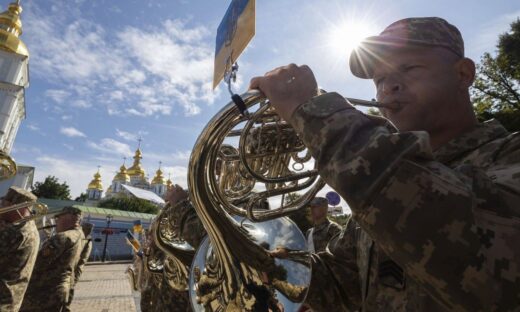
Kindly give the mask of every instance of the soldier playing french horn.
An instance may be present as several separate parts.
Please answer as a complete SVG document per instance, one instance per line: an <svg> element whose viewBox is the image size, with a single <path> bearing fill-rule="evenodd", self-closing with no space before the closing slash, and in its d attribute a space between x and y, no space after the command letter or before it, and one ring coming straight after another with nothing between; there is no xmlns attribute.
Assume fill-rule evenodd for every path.
<svg viewBox="0 0 520 312"><path fill-rule="evenodd" d="M378 102L387 105L380 110L387 119L371 117L353 108L343 97L336 93L319 94L315 78L309 67L292 64L275 69L264 76L252 79L250 88L261 90L282 117L294 127L315 158L321 177L345 198L353 212L352 220L344 230L329 243L327 251L312 255L312 281L307 300L315 311L512 311L518 309L520 285L520 248L516 248L520 232L520 133L509 133L496 119L481 124L476 119L468 91L475 77L475 63L464 56L464 45L459 29L440 18L405 18L390 25L378 36L368 38L350 55L350 69L355 76L375 81ZM285 257L288 251L281 249L272 254L277 257Z"/></svg>

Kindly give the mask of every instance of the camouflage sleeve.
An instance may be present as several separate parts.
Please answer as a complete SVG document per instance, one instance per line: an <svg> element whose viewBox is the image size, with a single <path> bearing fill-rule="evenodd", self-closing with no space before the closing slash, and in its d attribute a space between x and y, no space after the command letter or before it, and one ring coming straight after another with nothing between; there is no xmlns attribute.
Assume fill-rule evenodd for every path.
<svg viewBox="0 0 520 312"><path fill-rule="evenodd" d="M72 248L75 242L64 232L56 234L45 241L42 246L37 257L41 257L43 261L50 263L54 262L57 259L68 250Z"/></svg>
<svg viewBox="0 0 520 312"><path fill-rule="evenodd" d="M80 258L77 265L76 264L75 272L75 276L74 283L77 284L81 275L82 275L84 265L85 265L88 260L89 257L92 249L92 242L89 238L89 240L87 240L85 245L81 253Z"/></svg>
<svg viewBox="0 0 520 312"><path fill-rule="evenodd" d="M357 264L357 258L356 241L358 233L354 222L349 222L339 235L335 236L329 243L326 251L316 254L312 254L312 272L310 288L306 298L306 302L314 311L355 311L361 308L361 283L359 277L359 270Z"/></svg>
<svg viewBox="0 0 520 312"><path fill-rule="evenodd" d="M449 310L509 310L514 308L519 300L520 278L520 249L513 246L520 233L520 222L516 205L520 200L519 193L494 181L479 168L468 165L459 167L453 170L433 160L428 134L424 132L409 132L397 133L382 119L369 117L354 109L338 93L327 93L301 105L295 112L290 121L312 153L318 164L319 172L326 182L345 198L353 212L353 219L360 224L389 256L404 268L408 276L416 281L437 301ZM506 169L519 164L518 151L517 157L505 156L510 163L504 165Z"/></svg>

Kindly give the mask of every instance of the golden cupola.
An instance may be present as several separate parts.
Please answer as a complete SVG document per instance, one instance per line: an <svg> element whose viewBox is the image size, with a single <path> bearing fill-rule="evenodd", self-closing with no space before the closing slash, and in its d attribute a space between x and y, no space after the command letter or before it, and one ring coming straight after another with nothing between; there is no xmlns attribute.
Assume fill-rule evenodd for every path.
<svg viewBox="0 0 520 312"><path fill-rule="evenodd" d="M130 181L130 177L124 164L120 167L120 171L114 176L113 181L118 181L122 183L126 183Z"/></svg>
<svg viewBox="0 0 520 312"><path fill-rule="evenodd" d="M162 170L161 170L159 166L159 168L156 172L156 174L153 179L151 184L153 185L156 184L160 184L165 185L165 179L164 179Z"/></svg>
<svg viewBox="0 0 520 312"><path fill-rule="evenodd" d="M140 148L138 148L135 153L134 158L133 156L134 161L132 166L127 170L128 175L131 176L139 176L143 178L145 177L145 172L143 168L142 167L140 162L142 158L142 154L140 150Z"/></svg>
<svg viewBox="0 0 520 312"><path fill-rule="evenodd" d="M9 4L8 9L0 14L0 48L6 51L15 53L26 56L30 56L28 50L26 46L19 37L22 33L22 24L20 16L22 9L18 1Z"/></svg>
<svg viewBox="0 0 520 312"><path fill-rule="evenodd" d="M166 184L168 189L172 187L173 185L173 183L171 179L170 175L169 173L168 181L167 179Z"/></svg>
<svg viewBox="0 0 520 312"><path fill-rule="evenodd" d="M89 183L88 188L89 189L93 189L101 191L103 191L103 188L101 178L99 171L94 174L94 179Z"/></svg>

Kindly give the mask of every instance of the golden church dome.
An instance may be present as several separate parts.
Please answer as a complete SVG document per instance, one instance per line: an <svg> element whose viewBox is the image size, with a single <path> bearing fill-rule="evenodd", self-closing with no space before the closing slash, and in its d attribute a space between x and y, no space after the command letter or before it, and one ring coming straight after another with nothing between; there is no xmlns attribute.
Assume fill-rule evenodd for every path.
<svg viewBox="0 0 520 312"><path fill-rule="evenodd" d="M102 191L103 189L102 183L101 180L101 176L99 172L96 172L94 175L94 179L89 183L88 188L89 189L94 189Z"/></svg>
<svg viewBox="0 0 520 312"><path fill-rule="evenodd" d="M131 176L139 176L142 178L146 177L145 176L145 172L141 165L140 161L142 158L142 154L139 148L135 152L133 165L127 170L128 175Z"/></svg>
<svg viewBox="0 0 520 312"><path fill-rule="evenodd" d="M165 184L165 180L162 174L164 174L163 173L160 168L156 171L156 174L152 181L152 184L160 184L164 185Z"/></svg>
<svg viewBox="0 0 520 312"><path fill-rule="evenodd" d="M125 183L130 181L130 177L124 164L120 167L120 171L114 176L113 181L117 181Z"/></svg>
<svg viewBox="0 0 520 312"><path fill-rule="evenodd" d="M20 17L21 11L22 13L22 8L19 4L19 0L10 4L7 11L0 13L0 49L10 52L12 52L26 56L30 56L29 55L28 49L19 37L22 33L22 23Z"/></svg>

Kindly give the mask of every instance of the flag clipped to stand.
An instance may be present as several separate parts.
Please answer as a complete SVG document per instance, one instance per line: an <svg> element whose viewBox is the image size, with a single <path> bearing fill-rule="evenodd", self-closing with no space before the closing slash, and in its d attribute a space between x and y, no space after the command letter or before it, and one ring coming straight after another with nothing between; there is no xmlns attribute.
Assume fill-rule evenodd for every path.
<svg viewBox="0 0 520 312"><path fill-rule="evenodd" d="M142 229L142 225L141 220L135 220L133 224L133 232L136 233L141 233L143 228Z"/></svg>
<svg viewBox="0 0 520 312"><path fill-rule="evenodd" d="M225 73L231 70L231 66L235 63L239 56L247 46L250 41L255 35L255 0L232 0L218 28L216 40L214 68L213 86L214 90L224 77Z"/></svg>
<svg viewBox="0 0 520 312"><path fill-rule="evenodd" d="M139 241L134 237L130 231L128 231L126 237L127 242L133 249L135 253L139 252L139 251L141 247Z"/></svg>

